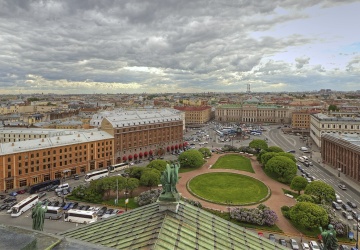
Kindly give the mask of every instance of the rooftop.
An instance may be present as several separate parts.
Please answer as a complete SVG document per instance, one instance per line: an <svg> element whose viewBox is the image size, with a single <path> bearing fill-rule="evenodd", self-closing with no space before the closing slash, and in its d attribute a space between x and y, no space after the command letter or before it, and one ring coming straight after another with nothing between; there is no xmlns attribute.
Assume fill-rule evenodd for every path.
<svg viewBox="0 0 360 250"><path fill-rule="evenodd" d="M194 206L180 201L177 212L168 210L162 211L159 208L160 201L155 203L132 210L127 212L83 227L70 230L60 234L67 240L73 240L90 243L99 246L103 246L114 249L223 249L286 249L278 244L258 235L253 232L234 224Z"/></svg>

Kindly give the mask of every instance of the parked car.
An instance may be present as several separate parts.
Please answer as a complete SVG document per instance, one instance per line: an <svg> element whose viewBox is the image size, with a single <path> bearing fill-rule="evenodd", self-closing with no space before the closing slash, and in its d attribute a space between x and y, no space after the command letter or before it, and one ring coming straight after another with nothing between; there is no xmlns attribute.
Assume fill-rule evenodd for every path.
<svg viewBox="0 0 360 250"><path fill-rule="evenodd" d="M78 202L74 202L73 204L72 202L68 209L74 209L78 206Z"/></svg>
<svg viewBox="0 0 360 250"><path fill-rule="evenodd" d="M302 245L302 249L305 250L310 250L309 244L304 242L300 245Z"/></svg>
<svg viewBox="0 0 360 250"><path fill-rule="evenodd" d="M63 195L65 195L69 194L68 190L66 189L65 188L62 192Z"/></svg>
<svg viewBox="0 0 360 250"><path fill-rule="evenodd" d="M320 248L316 241L311 241L309 242L310 248L312 250L320 250Z"/></svg>
<svg viewBox="0 0 360 250"><path fill-rule="evenodd" d="M17 194L22 194L26 193L26 192L25 188L24 190L21 190L17 191Z"/></svg>
<svg viewBox="0 0 360 250"><path fill-rule="evenodd" d="M279 239L278 241L280 245L285 246L286 248L287 245L285 239Z"/></svg>
<svg viewBox="0 0 360 250"><path fill-rule="evenodd" d="M341 207L338 203L333 201L332 203L332 207L337 210L341 210Z"/></svg>
<svg viewBox="0 0 360 250"><path fill-rule="evenodd" d="M343 184L339 184L338 187L343 190L347 190L346 186Z"/></svg>
<svg viewBox="0 0 360 250"><path fill-rule="evenodd" d="M274 235L273 234L269 234L269 240L275 242L276 242L276 239Z"/></svg>
<svg viewBox="0 0 360 250"><path fill-rule="evenodd" d="M79 180L79 175L78 174L74 174L73 177L74 180Z"/></svg>
<svg viewBox="0 0 360 250"><path fill-rule="evenodd" d="M339 248L339 250L350 250L348 246L344 245L340 245Z"/></svg>
<svg viewBox="0 0 360 250"><path fill-rule="evenodd" d="M84 210L82 209L86 206L84 205L80 205L80 207L79 205L77 209L80 210Z"/></svg>
<svg viewBox="0 0 360 250"><path fill-rule="evenodd" d="M17 196L19 194L16 192L13 192L9 193L9 196Z"/></svg>
<svg viewBox="0 0 360 250"><path fill-rule="evenodd" d="M45 196L46 196L46 192L43 192L38 194L39 199Z"/></svg>
<svg viewBox="0 0 360 250"><path fill-rule="evenodd" d="M352 208L357 208L357 205L353 202L349 201L347 202L348 206L350 206Z"/></svg>
<svg viewBox="0 0 360 250"><path fill-rule="evenodd" d="M58 202L60 203L56 206L61 207L63 207L67 204L64 202Z"/></svg>
<svg viewBox="0 0 360 250"><path fill-rule="evenodd" d="M290 239L289 241L290 245L293 250L299 250L299 246L296 240L294 239Z"/></svg>
<svg viewBox="0 0 360 250"><path fill-rule="evenodd" d="M353 220L353 219L352 215L344 211L341 212L343 213L341 213L343 217L347 219L348 220Z"/></svg>
<svg viewBox="0 0 360 250"><path fill-rule="evenodd" d="M68 210L69 208L72 204L72 202L68 202L70 203L66 203L64 207L63 205L63 210Z"/></svg>
<svg viewBox="0 0 360 250"><path fill-rule="evenodd" d="M288 150L287 153L296 153L296 150Z"/></svg>
<svg viewBox="0 0 360 250"><path fill-rule="evenodd" d="M53 207L54 205L55 207L59 206L60 202L58 201L54 201L53 203Z"/></svg>
<svg viewBox="0 0 360 250"><path fill-rule="evenodd" d="M6 203L8 203L13 202L17 200L16 197L11 197L13 196L9 197L6 198L6 200L5 198L3 202Z"/></svg>
<svg viewBox="0 0 360 250"><path fill-rule="evenodd" d="M102 207L102 209L101 207L97 213L98 216L101 216L106 212L107 208L108 207Z"/></svg>
<svg viewBox="0 0 360 250"><path fill-rule="evenodd" d="M7 203L3 203L5 204L0 205L0 211L1 211L7 208L8 204Z"/></svg>
<svg viewBox="0 0 360 250"><path fill-rule="evenodd" d="M352 210L350 206L346 204L342 204L342 208L347 212L351 212Z"/></svg>
<svg viewBox="0 0 360 250"><path fill-rule="evenodd" d="M7 196L3 194L0 194L0 198L1 200L6 198Z"/></svg>
<svg viewBox="0 0 360 250"><path fill-rule="evenodd" d="M82 209L82 210L86 211L91 207L89 205L85 205Z"/></svg>

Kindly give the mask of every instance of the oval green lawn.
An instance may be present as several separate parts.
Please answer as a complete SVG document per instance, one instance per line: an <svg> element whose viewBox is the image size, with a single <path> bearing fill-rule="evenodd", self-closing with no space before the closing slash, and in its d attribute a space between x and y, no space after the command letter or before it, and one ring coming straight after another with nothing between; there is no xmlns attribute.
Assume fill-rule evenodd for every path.
<svg viewBox="0 0 360 250"><path fill-rule="evenodd" d="M224 204L228 204L230 200L232 205L242 205L258 203L268 197L269 193L268 187L260 181L248 176L230 173L208 173L194 177L188 184L189 191L200 198L210 202Z"/></svg>

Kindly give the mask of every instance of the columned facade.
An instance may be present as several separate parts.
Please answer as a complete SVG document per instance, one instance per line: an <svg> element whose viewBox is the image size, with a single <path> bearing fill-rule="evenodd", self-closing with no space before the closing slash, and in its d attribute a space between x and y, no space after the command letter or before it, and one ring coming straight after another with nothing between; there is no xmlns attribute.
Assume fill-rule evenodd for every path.
<svg viewBox="0 0 360 250"><path fill-rule="evenodd" d="M356 135L340 136L342 135L331 135L327 134L322 136L322 145L321 152L323 161L327 164L333 168L338 170L340 174L344 174L351 178L355 181L360 182L360 136Z"/></svg>

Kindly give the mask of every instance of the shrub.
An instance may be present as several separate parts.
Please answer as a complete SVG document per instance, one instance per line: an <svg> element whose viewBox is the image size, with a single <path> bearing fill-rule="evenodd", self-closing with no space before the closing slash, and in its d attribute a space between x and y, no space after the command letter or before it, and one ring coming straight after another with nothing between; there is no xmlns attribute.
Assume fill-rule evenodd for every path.
<svg viewBox="0 0 360 250"><path fill-rule="evenodd" d="M230 217L239 221L244 222L251 223L259 225L266 225L270 226L274 225L278 218L275 212L268 207L262 204L260 204L257 208L251 209L247 208L243 208L237 207L230 210Z"/></svg>
<svg viewBox="0 0 360 250"><path fill-rule="evenodd" d="M136 196L135 200L139 206L142 206L150 204L156 202L160 195L162 190L160 189L153 189L155 190L150 190L143 192L137 197Z"/></svg>
<svg viewBox="0 0 360 250"><path fill-rule="evenodd" d="M188 203L196 207L202 208L202 204L198 201L193 200L185 198L182 197L182 199L183 201Z"/></svg>

